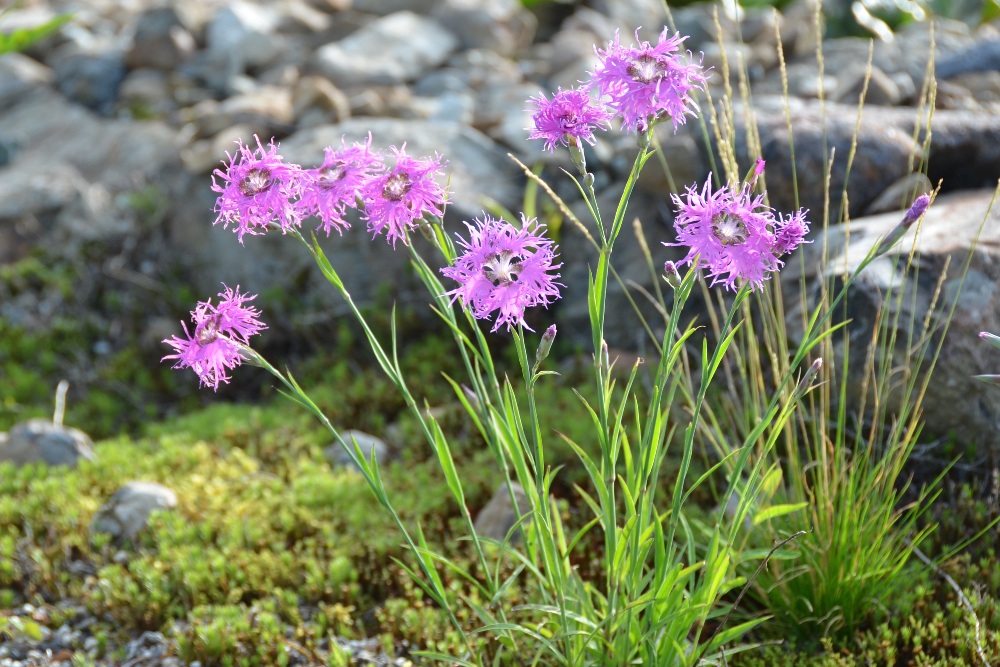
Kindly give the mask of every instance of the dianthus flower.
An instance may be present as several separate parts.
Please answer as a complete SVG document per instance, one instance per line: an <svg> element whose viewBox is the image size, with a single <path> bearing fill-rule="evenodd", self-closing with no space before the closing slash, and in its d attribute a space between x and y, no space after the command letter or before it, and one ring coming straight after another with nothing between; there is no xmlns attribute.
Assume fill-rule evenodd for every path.
<svg viewBox="0 0 1000 667"><path fill-rule="evenodd" d="M597 87L602 97L608 98L607 104L622 118L623 129L630 132L644 132L650 122L665 114L671 118L675 132L678 126L685 123L687 114L694 116L699 107L691 95L693 89L704 89L707 78L700 62L687 62L678 51L685 38L677 34L668 38L668 30L664 28L655 47L646 41L641 41L638 47L622 46L617 33L606 50L594 49L600 61L592 75L592 84ZM634 36L639 42L638 29Z"/></svg>
<svg viewBox="0 0 1000 667"><path fill-rule="evenodd" d="M524 321L524 309L538 305L547 305L559 296L559 283L554 281L560 274L550 273L562 265L556 263L553 242L542 235L543 226L534 219L528 220L522 215L521 229L502 219L495 219L484 213L484 220L475 219L475 225L465 223L469 231L468 242L458 236L458 243L466 251L456 259L453 266L440 269L444 275L457 281L460 286L447 293L454 303L457 299L479 319L488 319L495 310L499 313L492 330L496 331L505 323L508 329L520 324L531 330Z"/></svg>
<svg viewBox="0 0 1000 667"><path fill-rule="evenodd" d="M340 233L351 226L345 217L348 208L357 208L357 198L363 185L382 165L380 154L371 150L371 134L364 144L356 142L349 147L343 141L340 149L325 147L325 159L320 167L303 171L301 198L297 205L303 218L315 215L320 219L320 227L328 237L334 228Z"/></svg>
<svg viewBox="0 0 1000 667"><path fill-rule="evenodd" d="M229 383L228 371L241 364L243 357L242 346L248 345L250 337L267 328L259 319L259 311L251 306L244 306L245 302L255 299L256 295L240 294L238 285L235 290L223 285L225 290L219 293L219 304L214 306L210 301L198 303L191 315L195 326L193 336L189 331L186 323L182 323L185 337L174 336L163 341L174 348L175 354L165 355L161 361L176 359L173 369L192 368L199 377L201 386L210 386L217 391L219 383Z"/></svg>
<svg viewBox="0 0 1000 667"><path fill-rule="evenodd" d="M674 224L677 231L677 242L664 245L689 247L689 251L680 264L688 264L698 259L699 263L713 279L713 283L722 282L728 289L737 289L736 280L748 281L753 289L760 288L771 272L777 271L783 263L778 258L798 245L808 230L805 211L801 210L787 219L780 217L776 219L773 210L763 203L764 195L753 195L748 184L738 189L731 185L712 191L711 175L699 193L694 185L688 187L683 200L678 195L671 195L678 211Z"/></svg>
<svg viewBox="0 0 1000 667"><path fill-rule="evenodd" d="M257 235L265 233L270 223L277 221L284 233L301 224L301 216L295 202L301 192L301 170L298 165L284 163L273 141L266 148L255 134L258 147L256 152L239 140L237 153L231 155L227 152L229 163L226 170L214 169L212 190L220 193L215 206L215 211L218 215L214 224L222 222L225 227L234 222L236 232L241 243L245 234ZM225 182L221 185L215 181L216 175Z"/></svg>
<svg viewBox="0 0 1000 667"><path fill-rule="evenodd" d="M444 188L436 182L434 177L441 175L441 157L415 159L405 154L405 143L402 149L390 148L395 159L394 167L386 166L372 177L362 186L361 195L365 209L363 217L367 222L369 231L375 236L385 230L387 239L394 247L397 240L407 243L406 232L417 225L418 221L427 213L439 217L443 215L443 209L446 199Z"/></svg>
<svg viewBox="0 0 1000 667"><path fill-rule="evenodd" d="M807 210L802 209L787 217L780 213L775 223L775 255L779 257L786 254L790 253L803 243L809 228L809 224L805 217Z"/></svg>
<svg viewBox="0 0 1000 667"><path fill-rule="evenodd" d="M553 153L557 144L568 145L582 140L592 145L596 142L593 131L608 129L611 115L602 105L596 104L585 90L574 89L564 90L560 88L549 101L543 92L527 101L535 106L532 116L533 126L529 139L544 139L546 149Z"/></svg>

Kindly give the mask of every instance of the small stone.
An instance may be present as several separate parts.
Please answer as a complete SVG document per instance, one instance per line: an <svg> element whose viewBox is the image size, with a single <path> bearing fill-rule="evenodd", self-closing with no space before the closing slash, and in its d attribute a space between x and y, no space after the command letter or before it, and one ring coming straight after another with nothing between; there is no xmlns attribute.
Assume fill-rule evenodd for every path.
<svg viewBox="0 0 1000 667"><path fill-rule="evenodd" d="M312 111L318 111L322 113L323 122L339 122L350 117L350 102L346 94L325 78L318 76L307 76L300 79L291 91L291 103L294 117L301 122L302 117Z"/></svg>
<svg viewBox="0 0 1000 667"><path fill-rule="evenodd" d="M83 51L69 43L52 58L52 64L58 89L67 97L93 110L106 114L110 113L117 98L120 85L125 77L126 69L122 53L111 49L92 53Z"/></svg>
<svg viewBox="0 0 1000 667"><path fill-rule="evenodd" d="M84 432L74 428L64 427L42 419L34 419L14 426L4 440L0 440L0 462L9 461L18 466L34 463L44 463L51 466L64 465L75 467L80 459L92 460L96 458L91 440Z"/></svg>
<svg viewBox="0 0 1000 667"><path fill-rule="evenodd" d="M348 430L340 434L342 438L347 445L352 447L356 443L366 461L370 461L373 453L379 464L384 464L391 458L388 446L382 439L358 430ZM324 455L333 466L342 467L355 467L352 460L340 443L335 442L324 449Z"/></svg>
<svg viewBox="0 0 1000 667"><path fill-rule="evenodd" d="M146 526L151 512L155 510L175 508L177 504L176 494L169 488L156 483L136 481L127 484L119 489L96 513L90 527L91 533L107 533L116 538L125 539L132 539Z"/></svg>
<svg viewBox="0 0 1000 667"><path fill-rule="evenodd" d="M840 77L840 82L831 97L834 101L846 104L858 104L862 91L865 91L864 105L894 106L900 102L901 92L895 81L878 68L873 66L869 76L866 71L867 67L859 64L845 71ZM867 89L865 89L865 79L868 75Z"/></svg>
<svg viewBox="0 0 1000 667"><path fill-rule="evenodd" d="M163 70L171 70L190 56L195 50L195 41L193 36L184 28L175 8L163 7L145 11L139 16L132 46L126 54L125 61L130 69L149 68Z"/></svg>
<svg viewBox="0 0 1000 667"><path fill-rule="evenodd" d="M508 533L518 521L522 513L528 510L528 501L523 489L517 482L510 482L510 489L513 493L517 507L511 502L511 494L506 483L501 483L491 498L477 516L474 522L474 528L479 536L501 541L507 538ZM521 539L518 531L511 538L511 544L515 544Z"/></svg>

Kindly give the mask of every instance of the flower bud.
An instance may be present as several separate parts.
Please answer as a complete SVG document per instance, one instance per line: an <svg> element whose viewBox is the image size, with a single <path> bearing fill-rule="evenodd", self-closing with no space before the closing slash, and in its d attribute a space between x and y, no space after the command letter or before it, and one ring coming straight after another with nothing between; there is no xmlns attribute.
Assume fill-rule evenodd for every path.
<svg viewBox="0 0 1000 667"><path fill-rule="evenodd" d="M980 332L979 337L990 344L999 349L1000 349L1000 336L995 335L991 333L983 331L985 332Z"/></svg>
<svg viewBox="0 0 1000 667"><path fill-rule="evenodd" d="M546 329L542 336L536 352L535 365L536 369L540 364L548 356L557 333L557 328L555 323Z"/></svg>
<svg viewBox="0 0 1000 667"><path fill-rule="evenodd" d="M670 287L676 290L681 285L682 279L676 264L671 261L666 261L664 264L664 273L663 277Z"/></svg>
<svg viewBox="0 0 1000 667"><path fill-rule="evenodd" d="M818 373L821 369L823 364L822 358L817 358L804 373L795 390L794 397L796 400L802 398L809 390Z"/></svg>
<svg viewBox="0 0 1000 667"><path fill-rule="evenodd" d="M876 257L882 255L889 251L905 234L920 217L924 214L928 207L930 202L930 197L924 193L918 197L904 215L903 219L880 243L875 253Z"/></svg>

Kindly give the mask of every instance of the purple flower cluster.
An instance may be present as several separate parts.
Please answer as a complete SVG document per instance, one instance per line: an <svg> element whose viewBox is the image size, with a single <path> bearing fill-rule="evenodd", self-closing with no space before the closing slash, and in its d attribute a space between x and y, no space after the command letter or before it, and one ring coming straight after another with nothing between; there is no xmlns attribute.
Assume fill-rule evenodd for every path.
<svg viewBox="0 0 1000 667"><path fill-rule="evenodd" d="M599 61L589 80L582 83L580 88L560 90L549 99L542 93L531 100L533 125L529 139L544 139L546 149L553 151L556 145L575 145L581 140L594 144L594 131L607 129L610 118L620 117L623 129L629 132L645 132L652 124L669 118L675 130L698 111L698 106L692 95L694 90L705 90L707 71L688 54L682 54L680 50L685 38L677 34L670 36L664 28L656 45L639 40L638 29L634 35L639 46L623 46L617 33L606 49L594 48Z"/></svg>
<svg viewBox="0 0 1000 667"><path fill-rule="evenodd" d="M216 169L213 175L213 190L219 194L215 209L217 216L215 223L228 227L232 222L241 244L246 234L260 235L276 224L284 233L300 227L305 218L315 216L321 221L317 229L329 235L334 229L340 233L351 226L345 217L349 209L358 209L373 236L385 231L388 240L394 245L398 239L407 244L407 231L416 227L425 214L440 217L447 199L445 189L434 179L443 175L441 157L415 158L392 146L388 157L372 149L370 134L366 142L326 148L324 161L318 168L304 170L297 165L285 163L273 141L266 147L255 137L259 149L255 151L239 141L237 153L230 155L226 170Z"/></svg>
<svg viewBox="0 0 1000 667"><path fill-rule="evenodd" d="M710 176L700 191L694 186L688 187L683 199L677 195L672 195L677 214L674 222L678 241L664 245L689 247L687 255L679 264L689 264L696 261L716 283L720 282L730 289L737 289L737 280L750 283L752 289L760 288L771 272L777 271L783 263L780 258L802 244L809 228L805 210L801 209L790 216L775 213L773 209L763 203L764 194L752 195L750 184L728 185L713 191Z"/></svg>
<svg viewBox="0 0 1000 667"><path fill-rule="evenodd" d="M496 311L498 315L492 331L496 331L505 323L508 330L516 324L532 330L524 321L525 308L541 305L548 306L551 301L559 297L558 273L550 273L562 265L555 262L556 256L552 241L541 234L544 227L535 220L522 217L520 228L502 219L495 219L485 214L482 220L476 219L474 225L465 222L470 235L467 241L459 237L459 245L466 250L452 265L441 270L444 275L457 281L460 286L447 293L454 303L457 299L479 319L487 319Z"/></svg>
<svg viewBox="0 0 1000 667"><path fill-rule="evenodd" d="M184 338L176 336L162 341L174 348L175 353L164 356L162 360L175 359L174 368L192 368L200 378L201 385L217 390L220 383L229 383L228 371L241 364L244 357L243 347L248 345L250 337L267 328L258 318L260 313L257 309L243 304L257 297L253 295L240 294L238 285L234 290L224 285L225 290L219 294L219 304L214 306L210 301L198 303L191 315L195 331L191 333L183 321Z"/></svg>

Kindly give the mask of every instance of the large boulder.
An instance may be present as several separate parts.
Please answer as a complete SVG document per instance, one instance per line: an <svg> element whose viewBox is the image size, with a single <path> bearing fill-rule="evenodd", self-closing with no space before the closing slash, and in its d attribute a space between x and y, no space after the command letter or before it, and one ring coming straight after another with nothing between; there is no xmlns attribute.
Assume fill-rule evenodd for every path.
<svg viewBox="0 0 1000 667"><path fill-rule="evenodd" d="M888 252L874 261L855 281L846 300L850 354L848 396L857 403L862 397L865 361L877 321L883 321L896 336L891 367L910 372L923 372L929 365L918 368L913 352L925 321L931 336L930 354L941 342L940 353L922 405L926 436L952 436L960 443L992 448L995 455L1000 424L1000 389L978 383L972 376L1000 371L1000 357L977 337L981 330L1000 332L1000 212L992 206L993 191L980 190L938 196L918 227L911 230ZM796 294L804 271L814 304L823 277L834 277L838 284L857 267L872 248L901 221L901 211L853 220L849 225L832 226L826 233L828 260L823 264L822 237L804 248L801 262L794 257L783 274L786 294ZM890 412L898 412L903 397L902 382L909 378L894 374L894 390L888 393ZM801 313L793 306L786 317L793 344L801 327ZM844 336L834 336L838 368L844 357ZM914 253L912 263L907 262L911 249Z"/></svg>

